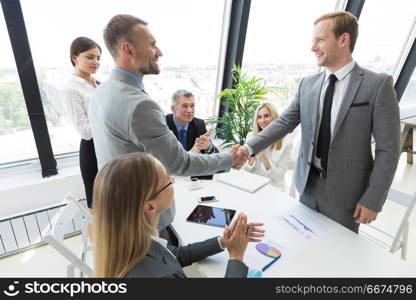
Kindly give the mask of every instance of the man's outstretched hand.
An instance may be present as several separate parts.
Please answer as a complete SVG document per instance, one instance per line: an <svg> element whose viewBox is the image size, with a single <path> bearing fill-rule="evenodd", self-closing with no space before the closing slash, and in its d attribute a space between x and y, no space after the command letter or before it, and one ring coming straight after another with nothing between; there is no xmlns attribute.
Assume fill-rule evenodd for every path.
<svg viewBox="0 0 416 300"><path fill-rule="evenodd" d="M246 148L246 147L238 145L234 145L231 149L230 151L233 157L234 161L234 163L233 168L237 170L241 169L241 168L249 158L248 151Z"/></svg>

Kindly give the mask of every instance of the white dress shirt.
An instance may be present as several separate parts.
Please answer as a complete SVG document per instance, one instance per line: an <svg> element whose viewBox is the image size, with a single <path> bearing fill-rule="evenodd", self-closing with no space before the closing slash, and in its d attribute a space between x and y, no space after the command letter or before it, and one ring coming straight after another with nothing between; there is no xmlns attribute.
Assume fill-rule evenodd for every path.
<svg viewBox="0 0 416 300"><path fill-rule="evenodd" d="M76 129L80 135L82 139L87 140L91 140L92 136L89 124L88 115L88 107L94 88L84 79L74 74L72 74L70 79L65 86L63 90L63 101L66 113L71 123ZM97 84L96 79L92 79L96 86Z"/></svg>
<svg viewBox="0 0 416 300"><path fill-rule="evenodd" d="M347 64L333 73L330 70L326 69L325 74L325 79L322 88L320 97L319 108L318 120L317 127L317 132L316 137L318 138L319 134L319 130L321 122L325 95L329 82L329 77L332 73L337 77L337 81L335 83L335 88L333 96L331 112L331 125L330 123L331 138L332 140L332 135L335 125L339 111L341 105L344 98L347 87L349 83L351 72L355 64L355 60L353 60ZM316 155L316 147L315 147L313 159L313 163L317 168L321 168L321 164L320 159Z"/></svg>

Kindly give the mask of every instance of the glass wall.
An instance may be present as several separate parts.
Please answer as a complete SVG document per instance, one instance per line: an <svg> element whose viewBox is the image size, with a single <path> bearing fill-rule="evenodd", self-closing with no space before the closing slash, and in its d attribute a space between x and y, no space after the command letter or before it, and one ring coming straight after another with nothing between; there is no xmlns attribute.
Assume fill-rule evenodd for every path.
<svg viewBox="0 0 416 300"><path fill-rule="evenodd" d="M286 88L288 92L287 96L269 96L269 101L273 101L281 110L292 100L294 93L301 78L319 71L314 55L310 50L312 38L313 22L322 14L335 10L337 0L323 0L319 1L299 0L288 1L282 0L265 0L261 1L252 1L242 68L248 73L265 78L270 85Z"/></svg>
<svg viewBox="0 0 416 300"><path fill-rule="evenodd" d="M2 9L0 5L0 97L0 165L3 164L37 157L37 152L29 120L27 111L13 54L7 29L3 16Z"/></svg>
<svg viewBox="0 0 416 300"><path fill-rule="evenodd" d="M127 13L138 17L148 22L150 30L155 37L163 55L159 60L161 71L160 75L145 76L144 81L146 90L161 106L165 112L170 112L170 96L178 89L184 88L194 92L196 100L196 117L205 118L214 114L216 76L221 34L224 2L205 0L177 0L173 1L157 0L121 0L113 2L105 2L97 0L83 1L79 0L63 1L45 0L41 1L21 0L28 35L48 123L54 154L74 151L78 151L79 137L67 120L62 105L60 92L73 70L69 57L69 46L73 39L79 36L87 36L99 43L103 49L101 65L96 77L100 80L105 80L113 67L113 61L104 44L102 36L103 30L110 18L116 14Z"/></svg>
<svg viewBox="0 0 416 300"><path fill-rule="evenodd" d="M113 66L112 58L105 48L102 33L109 19L115 14L128 13L139 17L149 22L149 27L164 55L160 58L161 71L159 75L145 76L144 83L147 91L162 107L166 113L170 111L170 97L175 90L182 88L191 90L196 95L196 117L205 118L215 114L215 89L224 5L224 1L196 0L177 0L173 1L157 0L123 0L105 3L97 0L83 1L79 0L67 1L45 0L41 1L21 0L22 7L54 152L56 154L78 151L79 136L67 120L63 109L61 91L73 70L69 57L69 46L72 40L79 36L87 36L97 41L103 48L101 67L96 77L101 81L106 79ZM314 20L321 14L336 10L337 0L310 1L306 0L252 0L242 69L250 74L266 78L269 85L281 87L287 91L287 95L270 95L269 100L274 101L281 112L290 102L301 78L319 71L314 55L310 50ZM360 19L360 32L354 56L360 65L378 71L392 72L415 15L416 1L412 0L391 1L387 0L366 0ZM4 20L0 17L0 117L0 164L37 157L36 149ZM415 75L414 73L400 104L403 112L415 103Z"/></svg>
<svg viewBox="0 0 416 300"><path fill-rule="evenodd" d="M366 0L359 20L359 34L355 50L353 55L355 60L362 66L378 72L385 72L391 74L398 59L416 14L416 0L402 0L398 1L384 0Z"/></svg>
<svg viewBox="0 0 416 300"><path fill-rule="evenodd" d="M416 71L414 71L412 76L401 99L400 104L400 109L401 119L416 116Z"/></svg>

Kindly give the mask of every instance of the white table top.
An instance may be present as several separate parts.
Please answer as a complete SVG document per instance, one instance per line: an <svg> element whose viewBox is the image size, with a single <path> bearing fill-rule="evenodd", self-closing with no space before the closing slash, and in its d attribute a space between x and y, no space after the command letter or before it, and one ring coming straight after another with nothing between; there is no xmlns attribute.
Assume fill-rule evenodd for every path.
<svg viewBox="0 0 416 300"><path fill-rule="evenodd" d="M324 216L306 207L296 200L272 186L268 185L262 188L255 193L249 193L216 181L214 175L214 180L208 181L202 181L202 189L192 191L188 188L190 184L189 179L178 177L175 186L176 216L172 225L182 244L188 244L223 234L222 228L205 225L190 223L185 220L198 203L197 199L198 195L208 196L215 195L220 201L204 205L233 209L247 214L249 222L265 222L266 235L263 242L273 245L283 253L281 258L267 270L263 273L263 277L413 277L416 273L416 267L409 264L361 236L354 233ZM208 258L198 263L200 272L208 277L224 277L226 265L229 253L225 251ZM255 250L255 243L249 243L244 260L250 269L259 269L271 259L260 254ZM282 216L296 224L291 214L313 229L314 233L300 232L293 229L283 220Z"/></svg>

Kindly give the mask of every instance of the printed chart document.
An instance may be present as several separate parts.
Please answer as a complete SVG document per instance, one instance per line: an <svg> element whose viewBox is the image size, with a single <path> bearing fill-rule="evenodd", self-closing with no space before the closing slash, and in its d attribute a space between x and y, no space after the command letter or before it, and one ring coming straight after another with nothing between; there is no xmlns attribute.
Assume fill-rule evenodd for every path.
<svg viewBox="0 0 416 300"><path fill-rule="evenodd" d="M266 185L270 182L270 179L259 175L253 174L244 170L239 170L239 171L232 169L228 173L224 173L215 175L215 179L221 182L252 193L256 192L257 190Z"/></svg>
<svg viewBox="0 0 416 300"><path fill-rule="evenodd" d="M259 252L256 248L257 243L249 243L246 251L244 257L244 262L249 268L249 270L254 270L261 271L264 266L265 266L273 260L273 258L264 255ZM293 256L293 252L288 251L288 248L284 245L273 240L269 239L263 239L262 243L264 243L279 250L282 254L281 259L275 263L276 266L273 265L273 269L279 268L282 263L285 264L289 257ZM265 271L262 277L273 276L273 273Z"/></svg>
<svg viewBox="0 0 416 300"><path fill-rule="evenodd" d="M313 244L319 243L331 233L330 224L330 220L324 216L302 205L293 208L269 214L266 211L261 220L264 224L263 228L266 230L266 236L261 242L267 244L279 250L282 254L281 258L267 270L262 273L262 277L277 277L296 260L299 253L306 250ZM260 270L273 259L260 253L256 248L256 243L249 243L244 257L244 261L250 270Z"/></svg>

